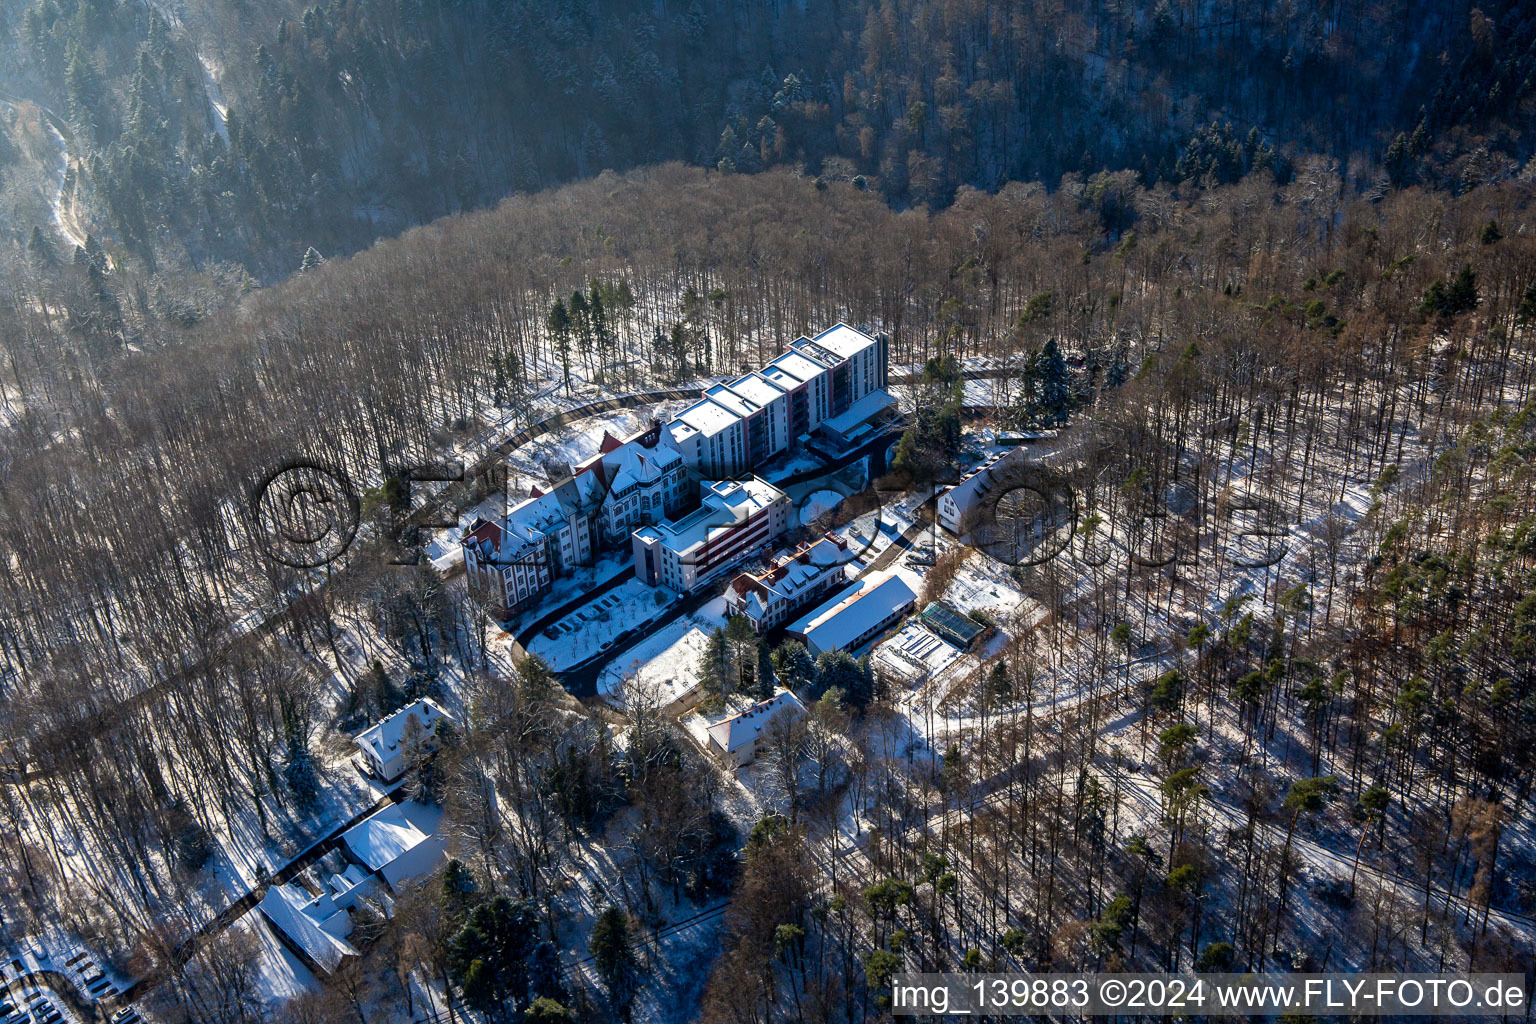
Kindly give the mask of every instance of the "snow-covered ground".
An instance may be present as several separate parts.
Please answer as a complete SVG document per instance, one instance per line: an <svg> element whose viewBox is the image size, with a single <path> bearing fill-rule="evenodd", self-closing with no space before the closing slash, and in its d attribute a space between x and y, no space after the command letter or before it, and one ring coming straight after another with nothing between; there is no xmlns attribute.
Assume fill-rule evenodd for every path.
<svg viewBox="0 0 1536 1024"><path fill-rule="evenodd" d="M622 662L617 659L608 666L598 680L598 692L615 703L622 701L625 689L629 687L654 688L657 696L664 705L678 700L696 685L699 676L698 669L709 635L693 617L678 620L623 654Z"/></svg>
<svg viewBox="0 0 1536 1024"><path fill-rule="evenodd" d="M844 500L844 496L833 490L824 489L812 492L804 497L799 504L799 517L801 525L809 525L818 518L833 510Z"/></svg>
<svg viewBox="0 0 1536 1024"><path fill-rule="evenodd" d="M823 461L813 453L800 449L774 462L764 469L760 475L770 482L776 483L800 473L812 471L824 465Z"/></svg>
<svg viewBox="0 0 1536 1024"><path fill-rule="evenodd" d="M257 975L257 990L263 1001L273 1005L280 1005L309 991L320 991L320 982L274 934L271 927L256 914L248 914L232 927L255 936L258 944Z"/></svg>
<svg viewBox="0 0 1536 1024"><path fill-rule="evenodd" d="M1001 620L1011 615L1025 603L1026 599L1008 573L1008 566L978 551L971 554L961 567L944 599L962 612L983 611Z"/></svg>
<svg viewBox="0 0 1536 1024"><path fill-rule="evenodd" d="M551 626L539 632L528 644L529 653L537 655L557 670L572 667L609 649L620 634L646 625L667 614L667 608L680 599L677 594L663 587L653 588L636 579L630 579L607 593L572 612Z"/></svg>

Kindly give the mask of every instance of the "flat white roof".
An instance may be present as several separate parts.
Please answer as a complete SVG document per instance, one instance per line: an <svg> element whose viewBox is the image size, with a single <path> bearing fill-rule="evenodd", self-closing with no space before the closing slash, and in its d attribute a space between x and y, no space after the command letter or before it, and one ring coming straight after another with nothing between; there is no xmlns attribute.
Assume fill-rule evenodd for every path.
<svg viewBox="0 0 1536 1024"><path fill-rule="evenodd" d="M871 345L876 344L876 340L868 335L843 323L837 324L810 339L845 359L849 358L863 351Z"/></svg>
<svg viewBox="0 0 1536 1024"><path fill-rule="evenodd" d="M776 368L803 382L807 382L831 368L800 352L792 350L779 356L769 364L769 369Z"/></svg>
<svg viewBox="0 0 1536 1024"><path fill-rule="evenodd" d="M889 574L881 578L871 576L861 580L854 591L840 594L819 606L787 627L788 632L804 636L820 650L825 651L843 647L889 617L897 610L916 601L916 595L899 575Z"/></svg>
<svg viewBox="0 0 1536 1024"><path fill-rule="evenodd" d="M805 382L800 378L792 374L780 366L771 364L759 372L760 376L778 386L790 391L802 386Z"/></svg>
<svg viewBox="0 0 1536 1024"><path fill-rule="evenodd" d="M764 407L783 397L787 389L775 384L760 374L754 373L745 376L729 385L731 391L760 407Z"/></svg>
<svg viewBox="0 0 1536 1024"><path fill-rule="evenodd" d="M709 388L705 393L706 397L727 410L740 417L745 417L757 411L760 406L725 384L718 384Z"/></svg>
<svg viewBox="0 0 1536 1024"><path fill-rule="evenodd" d="M689 407L679 414L669 427L673 427L680 423L705 436L714 436L739 420L739 416L711 399L705 398Z"/></svg>
<svg viewBox="0 0 1536 1024"><path fill-rule="evenodd" d="M703 507L676 521L667 521L643 527L635 532L642 537L659 539L675 552L684 553L702 543L716 532L733 528L786 495L780 489L755 476L742 481L718 481L704 483Z"/></svg>

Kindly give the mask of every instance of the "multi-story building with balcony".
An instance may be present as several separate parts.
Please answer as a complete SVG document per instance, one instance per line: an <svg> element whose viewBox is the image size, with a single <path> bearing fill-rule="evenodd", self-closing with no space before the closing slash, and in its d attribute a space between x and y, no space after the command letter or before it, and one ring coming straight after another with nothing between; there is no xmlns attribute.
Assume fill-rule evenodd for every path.
<svg viewBox="0 0 1536 1024"><path fill-rule="evenodd" d="M884 390L888 371L888 344L884 335L873 337L842 323L811 338L796 338L787 351L760 370L704 390L700 400L678 414L665 428L671 442L695 471L706 477L727 477L743 475L792 447L826 423L842 438L894 401Z"/></svg>
<svg viewBox="0 0 1536 1024"><path fill-rule="evenodd" d="M631 540L637 578L651 586L660 586L686 593L744 558L760 554L787 530L792 509L787 494L756 476L739 481L721 481L706 483L701 507L675 521L664 521L636 529Z"/></svg>

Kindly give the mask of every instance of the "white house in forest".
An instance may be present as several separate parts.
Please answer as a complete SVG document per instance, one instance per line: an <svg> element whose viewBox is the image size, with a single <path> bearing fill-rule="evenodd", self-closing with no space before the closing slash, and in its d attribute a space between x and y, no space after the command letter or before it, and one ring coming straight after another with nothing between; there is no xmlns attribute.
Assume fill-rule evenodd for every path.
<svg viewBox="0 0 1536 1024"><path fill-rule="evenodd" d="M258 910L273 928L279 941L315 974L333 972L347 956L358 956L360 952L346 940L352 929L352 920L346 905L339 904L331 893L314 896L293 883L277 883L269 887L258 905Z"/></svg>
<svg viewBox="0 0 1536 1024"><path fill-rule="evenodd" d="M393 713L354 737L365 765L371 773L387 784L395 782L407 772L421 755L436 751L435 733L439 722L445 719L451 724L455 719L431 698L422 698Z"/></svg>
<svg viewBox="0 0 1536 1024"><path fill-rule="evenodd" d="M391 804L344 832L342 838L350 856L386 882L395 891L402 881L429 873L447 857L444 839L438 833L441 813L439 809L409 801L405 804Z"/></svg>
<svg viewBox="0 0 1536 1024"><path fill-rule="evenodd" d="M962 478L943 492L938 500L937 515L940 525L957 536L965 535L987 507L996 504L999 487L1007 484L1013 474L1023 467L1028 457L1027 450L1021 447L1012 447L991 457L965 474Z"/></svg>
<svg viewBox="0 0 1536 1024"><path fill-rule="evenodd" d="M737 767L753 762L761 744L770 737L769 727L776 721L787 718L792 721L802 719L807 713L804 704L790 690L781 690L771 698L754 705L745 711L708 727L708 750L729 767Z"/></svg>

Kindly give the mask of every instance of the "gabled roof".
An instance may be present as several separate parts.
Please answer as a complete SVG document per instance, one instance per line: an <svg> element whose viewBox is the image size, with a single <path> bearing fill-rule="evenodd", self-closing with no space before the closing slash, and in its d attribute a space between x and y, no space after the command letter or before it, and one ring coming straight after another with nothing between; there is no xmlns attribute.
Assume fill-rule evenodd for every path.
<svg viewBox="0 0 1536 1024"><path fill-rule="evenodd" d="M463 546L474 550L480 560L507 565L521 558L532 546L543 543L543 535L522 521L509 518L498 524L478 517L472 523L461 540Z"/></svg>
<svg viewBox="0 0 1536 1024"><path fill-rule="evenodd" d="M644 485L653 483L682 463L682 455L668 444L649 449L638 444L630 443L616 449L605 460L605 469L611 473L608 489L610 493L623 490L635 482Z"/></svg>
<svg viewBox="0 0 1536 1024"><path fill-rule="evenodd" d="M961 507L966 507L987 494L1001 471L1025 460L1027 455L1024 449L1015 447L993 455L967 473L957 482L945 491L943 495Z"/></svg>
<svg viewBox="0 0 1536 1024"><path fill-rule="evenodd" d="M743 712L708 727L708 735L727 752L733 752L753 743L767 726L781 714L793 715L796 719L806 714L804 704L789 690L781 690L771 698L755 705Z"/></svg>
<svg viewBox="0 0 1536 1024"><path fill-rule="evenodd" d="M325 971L334 971L345 957L359 955L359 951L344 939L327 928L339 930L336 915L345 916L345 911L336 909L330 896L312 897L292 884L274 884L269 888L258 906L262 913L300 949Z"/></svg>
<svg viewBox="0 0 1536 1024"><path fill-rule="evenodd" d="M916 595L900 576L889 574L882 579L874 575L860 580L854 590L836 596L816 608L787 627L788 632L802 636L819 650L825 651L842 648L903 608L915 603Z"/></svg>
<svg viewBox="0 0 1536 1024"><path fill-rule="evenodd" d="M391 804L343 833L343 840L354 855L372 870L380 871L430 837L410 821L398 804Z"/></svg>
<svg viewBox="0 0 1536 1024"><path fill-rule="evenodd" d="M356 744L373 752L381 762L389 760L397 754L408 722L414 718L420 723L424 735L430 735L440 719L447 718L450 722L454 719L431 698L421 698L402 708L361 732L355 738Z"/></svg>
<svg viewBox="0 0 1536 1024"><path fill-rule="evenodd" d="M774 561L767 571L756 574L743 572L732 581L731 588L736 594L769 595L780 600L792 600L806 589L824 580L833 572L842 572L842 567L849 559L846 539L830 534Z"/></svg>

